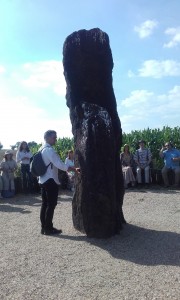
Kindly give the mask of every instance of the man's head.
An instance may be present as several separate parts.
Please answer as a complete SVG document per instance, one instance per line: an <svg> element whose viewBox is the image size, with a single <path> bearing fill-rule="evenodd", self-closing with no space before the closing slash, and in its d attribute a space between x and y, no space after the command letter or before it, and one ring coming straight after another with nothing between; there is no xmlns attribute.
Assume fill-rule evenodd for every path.
<svg viewBox="0 0 180 300"><path fill-rule="evenodd" d="M139 140L139 146L140 148L144 148L146 143L145 142L144 140Z"/></svg>
<svg viewBox="0 0 180 300"><path fill-rule="evenodd" d="M57 135L56 131L52 130L49 130L45 132L44 135L44 140L49 144L52 146L53 144L54 146L57 140Z"/></svg>
<svg viewBox="0 0 180 300"><path fill-rule="evenodd" d="M171 142L167 142L166 141L165 146L167 150L171 150L173 147L172 143Z"/></svg>

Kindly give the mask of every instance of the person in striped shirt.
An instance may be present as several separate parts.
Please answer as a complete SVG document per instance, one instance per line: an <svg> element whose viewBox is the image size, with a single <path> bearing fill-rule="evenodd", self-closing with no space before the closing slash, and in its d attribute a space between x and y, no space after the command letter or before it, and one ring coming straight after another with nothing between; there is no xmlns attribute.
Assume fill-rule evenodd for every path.
<svg viewBox="0 0 180 300"><path fill-rule="evenodd" d="M144 172L145 180L145 184L148 185L150 181L150 175L149 177L150 170L150 166L152 156L151 153L150 149L145 148L145 142L144 140L140 140L139 143L139 149L137 150L136 151L134 155L134 159L136 163L137 167L136 170L137 174L137 178L138 184L142 185L142 171Z"/></svg>

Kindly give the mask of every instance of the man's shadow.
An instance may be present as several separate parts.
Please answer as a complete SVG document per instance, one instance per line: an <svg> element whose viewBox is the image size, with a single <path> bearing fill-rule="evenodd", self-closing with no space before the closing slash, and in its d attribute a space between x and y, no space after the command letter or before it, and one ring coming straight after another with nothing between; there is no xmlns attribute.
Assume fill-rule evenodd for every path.
<svg viewBox="0 0 180 300"><path fill-rule="evenodd" d="M85 236L76 236L60 235L59 238L64 239L68 239L76 241L85 241L106 251L112 256L117 259L119 259L132 262L136 264L151 266L161 265L165 265L180 266L180 234L172 232L164 231L160 231L148 229L129 224L128 223L120 233L120 235L117 235L109 239L98 239L88 238Z"/></svg>

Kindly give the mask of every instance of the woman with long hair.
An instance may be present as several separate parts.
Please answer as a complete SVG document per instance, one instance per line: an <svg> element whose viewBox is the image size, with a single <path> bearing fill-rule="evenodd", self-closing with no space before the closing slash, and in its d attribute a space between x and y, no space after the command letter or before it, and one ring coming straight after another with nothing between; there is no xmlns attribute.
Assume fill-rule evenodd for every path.
<svg viewBox="0 0 180 300"><path fill-rule="evenodd" d="M27 142L23 141L22 141L19 146L16 156L16 162L19 163L20 163L21 167L22 183L23 187L23 193L32 192L32 176L30 172L30 160L33 155L32 154L28 146Z"/></svg>
<svg viewBox="0 0 180 300"><path fill-rule="evenodd" d="M129 185L134 186L135 186L135 178L133 172L133 163L134 163L133 159L133 155L130 153L129 146L128 144L125 144L123 148L123 152L120 155L121 165L122 163L122 168L124 180L125 189L129 187Z"/></svg>

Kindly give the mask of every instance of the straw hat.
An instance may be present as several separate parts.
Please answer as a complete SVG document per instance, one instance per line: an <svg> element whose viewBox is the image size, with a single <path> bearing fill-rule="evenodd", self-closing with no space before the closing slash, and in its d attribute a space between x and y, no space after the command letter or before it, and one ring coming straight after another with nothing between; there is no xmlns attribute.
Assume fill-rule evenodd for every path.
<svg viewBox="0 0 180 300"><path fill-rule="evenodd" d="M6 150L5 154L4 155L5 158L8 154L9 155L13 156L13 154L11 150Z"/></svg>

